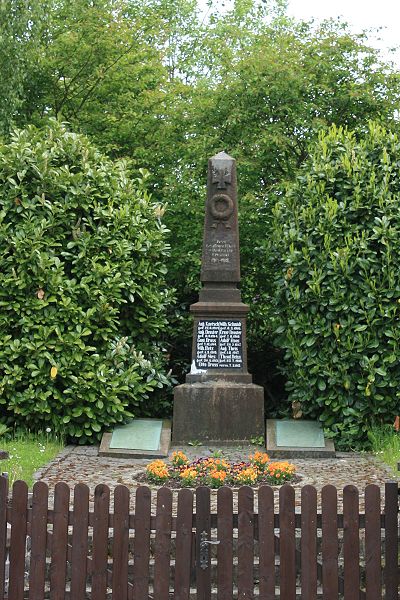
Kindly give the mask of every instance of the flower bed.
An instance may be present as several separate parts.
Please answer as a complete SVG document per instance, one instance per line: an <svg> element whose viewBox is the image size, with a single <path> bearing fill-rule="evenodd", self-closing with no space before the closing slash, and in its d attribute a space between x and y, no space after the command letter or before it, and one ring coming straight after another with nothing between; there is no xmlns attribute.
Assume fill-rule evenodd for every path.
<svg viewBox="0 0 400 600"><path fill-rule="evenodd" d="M224 485L239 487L245 485L253 486L262 484L279 485L299 478L295 473L295 468L293 464L286 462L272 462L266 453L259 452L249 455L248 460L235 463L231 463L222 458L213 457L201 458L190 461L182 451L172 453L171 464L159 459L152 462L147 466L143 479L147 482L159 485L167 485L174 488L185 487L193 488L202 485L206 485L212 488L218 488Z"/></svg>

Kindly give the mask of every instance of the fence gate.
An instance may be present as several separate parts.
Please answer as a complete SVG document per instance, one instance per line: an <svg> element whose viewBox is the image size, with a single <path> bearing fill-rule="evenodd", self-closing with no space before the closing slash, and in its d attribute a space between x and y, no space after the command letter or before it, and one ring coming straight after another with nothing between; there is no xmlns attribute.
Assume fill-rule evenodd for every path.
<svg viewBox="0 0 400 600"><path fill-rule="evenodd" d="M198 488L195 493L187 489L172 493L168 488L160 488L157 493L144 486L139 487L133 498L125 486L116 487L112 499L107 485L98 485L92 499L86 485L78 484L72 492L66 484L58 483L50 499L47 486L42 482L36 483L30 498L25 482L16 482L9 499L6 479L0 477L0 600L170 600L230 600L234 599L287 600L340 600L399 600L399 554L398 487L396 483L386 484L383 511L379 486L369 485L365 490L365 511L359 511L359 491L353 486L346 486L338 511L338 492L334 486L325 486L319 497L314 487L304 486L296 505L294 488L287 484L278 491L263 485L256 492L245 486L236 491L224 487L215 492L206 487Z"/></svg>

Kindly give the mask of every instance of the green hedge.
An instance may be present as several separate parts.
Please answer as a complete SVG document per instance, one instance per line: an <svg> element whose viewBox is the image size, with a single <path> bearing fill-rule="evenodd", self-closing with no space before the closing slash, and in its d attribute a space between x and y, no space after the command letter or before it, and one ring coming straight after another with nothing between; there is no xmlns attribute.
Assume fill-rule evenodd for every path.
<svg viewBox="0 0 400 600"><path fill-rule="evenodd" d="M400 141L395 135L372 123L367 132L358 139L354 134L334 127L321 135L310 157L295 182L274 209L274 235L278 268L277 297L278 344L286 351L284 369L287 379L290 400L300 402L304 416L319 419L337 440L338 446L362 445L372 424L378 422L392 422L400 407Z"/></svg>
<svg viewBox="0 0 400 600"><path fill-rule="evenodd" d="M34 430L48 426L82 442L98 439L101 431L133 414L139 414L144 401L148 408L150 393L168 383L161 350L155 341L161 339L166 322L165 310L172 297L165 287L164 259L168 249L165 240L165 230L160 221L161 208L153 204L141 181L131 181L126 163L107 160L84 136L73 134L56 121L39 130L32 127L15 132L9 144L0 146L0 419L11 425L29 427Z"/></svg>

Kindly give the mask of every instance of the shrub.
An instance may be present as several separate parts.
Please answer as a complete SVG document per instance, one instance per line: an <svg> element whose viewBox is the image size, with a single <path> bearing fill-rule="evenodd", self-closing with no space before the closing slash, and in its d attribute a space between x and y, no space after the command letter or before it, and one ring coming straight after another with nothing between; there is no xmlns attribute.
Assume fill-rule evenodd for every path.
<svg viewBox="0 0 400 600"><path fill-rule="evenodd" d="M98 152L85 137L70 132L54 120L41 130L31 127L14 133L9 145L0 145L0 334L0 417L5 423L28 426L34 430L50 425L53 431L63 430L67 436L84 442L99 438L101 430L140 412L141 403L148 403L149 394L167 383L161 351L155 342L161 335L166 322L165 310L170 298L164 283L165 230L159 219L161 211L152 201L140 180L134 181L129 178L126 162L112 162Z"/></svg>
<svg viewBox="0 0 400 600"><path fill-rule="evenodd" d="M318 142L295 182L274 209L274 233L279 271L277 286L278 344L286 350L284 369L291 401L300 402L304 416L321 420L340 446L362 445L372 424L381 421L392 421L398 412L400 390L400 330L398 325L400 313L400 162L400 143L398 137L372 122L367 132L357 140L356 134L334 127L320 135Z"/></svg>

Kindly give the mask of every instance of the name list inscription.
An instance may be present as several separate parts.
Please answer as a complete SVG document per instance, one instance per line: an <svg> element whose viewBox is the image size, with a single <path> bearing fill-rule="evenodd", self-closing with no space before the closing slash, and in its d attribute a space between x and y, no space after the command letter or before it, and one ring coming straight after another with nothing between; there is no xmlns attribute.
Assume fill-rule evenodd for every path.
<svg viewBox="0 0 400 600"><path fill-rule="evenodd" d="M234 261L236 248L234 243L228 240L218 239L210 243L207 243L205 247L206 251L206 259L210 266L215 266L219 267L224 266L230 266Z"/></svg>
<svg viewBox="0 0 400 600"><path fill-rule="evenodd" d="M220 369L237 368L242 368L243 364L242 341L242 322L238 320L202 320L198 322L197 329L196 358L195 360L197 369L205 369L216 368Z"/></svg>

